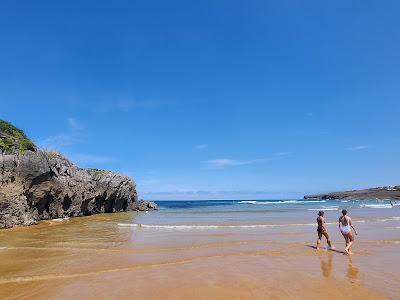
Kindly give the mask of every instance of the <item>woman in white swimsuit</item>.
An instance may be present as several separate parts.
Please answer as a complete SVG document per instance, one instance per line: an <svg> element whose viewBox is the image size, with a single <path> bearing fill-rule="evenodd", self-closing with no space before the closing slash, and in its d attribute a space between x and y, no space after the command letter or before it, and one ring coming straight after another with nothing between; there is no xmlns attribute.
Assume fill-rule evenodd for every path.
<svg viewBox="0 0 400 300"><path fill-rule="evenodd" d="M352 233L352 228L354 231L355 235L357 235L357 233L354 227L353 227L351 218L347 215L347 210L343 209L342 211L342 215L339 219L339 228L346 242L346 246L345 251L347 255L353 254L352 253L350 249L354 241L354 237Z"/></svg>

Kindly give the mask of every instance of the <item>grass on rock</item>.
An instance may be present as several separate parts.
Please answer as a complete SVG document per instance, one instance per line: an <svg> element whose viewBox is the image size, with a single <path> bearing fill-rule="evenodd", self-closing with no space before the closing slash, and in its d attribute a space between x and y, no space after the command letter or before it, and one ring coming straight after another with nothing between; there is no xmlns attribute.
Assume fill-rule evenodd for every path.
<svg viewBox="0 0 400 300"><path fill-rule="evenodd" d="M16 151L25 151L27 150L36 151L36 147L33 142L29 139L27 137L22 130L19 129L10 123L4 120L0 120L0 152L4 152L8 153Z"/></svg>

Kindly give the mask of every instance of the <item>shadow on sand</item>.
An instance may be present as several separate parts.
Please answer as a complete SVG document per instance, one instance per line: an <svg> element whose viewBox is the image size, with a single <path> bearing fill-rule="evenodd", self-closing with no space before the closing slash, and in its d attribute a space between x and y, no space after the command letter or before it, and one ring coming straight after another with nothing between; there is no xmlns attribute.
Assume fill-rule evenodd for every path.
<svg viewBox="0 0 400 300"><path fill-rule="evenodd" d="M346 254L344 251L333 249L319 248L322 249L333 252L344 254ZM316 246L312 245L306 245L306 247L312 248L316 250L317 248Z"/></svg>

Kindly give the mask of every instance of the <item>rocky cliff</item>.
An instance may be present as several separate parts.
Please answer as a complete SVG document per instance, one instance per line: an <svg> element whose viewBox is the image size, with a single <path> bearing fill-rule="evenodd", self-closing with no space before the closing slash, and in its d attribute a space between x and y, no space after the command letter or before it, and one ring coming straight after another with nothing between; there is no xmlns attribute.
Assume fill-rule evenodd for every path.
<svg viewBox="0 0 400 300"><path fill-rule="evenodd" d="M323 199L383 199L400 200L400 186L386 186L384 187L379 187L360 190L345 191L341 192L336 192L323 194L307 195L303 197L306 199L316 198Z"/></svg>
<svg viewBox="0 0 400 300"><path fill-rule="evenodd" d="M6 130L0 122L0 228L9 228L15 226L36 224L39 220L89 215L99 213L107 213L134 210L141 210L154 209L154 205L137 201L136 184L128 177L108 171L92 169L81 169L57 153L37 150L33 143L25 141L25 135L7 123ZM9 129L11 128L21 136L16 136ZM21 144L18 138L23 139L25 144Z"/></svg>

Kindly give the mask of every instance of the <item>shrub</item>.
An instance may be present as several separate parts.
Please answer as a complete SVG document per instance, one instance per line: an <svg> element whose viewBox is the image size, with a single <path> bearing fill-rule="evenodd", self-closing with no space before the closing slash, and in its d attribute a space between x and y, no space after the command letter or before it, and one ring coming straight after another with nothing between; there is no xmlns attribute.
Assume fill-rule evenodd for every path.
<svg viewBox="0 0 400 300"><path fill-rule="evenodd" d="M27 138L23 131L17 128L9 122L0 119L0 151L2 152L25 151L27 150L36 151L36 147L32 141Z"/></svg>

